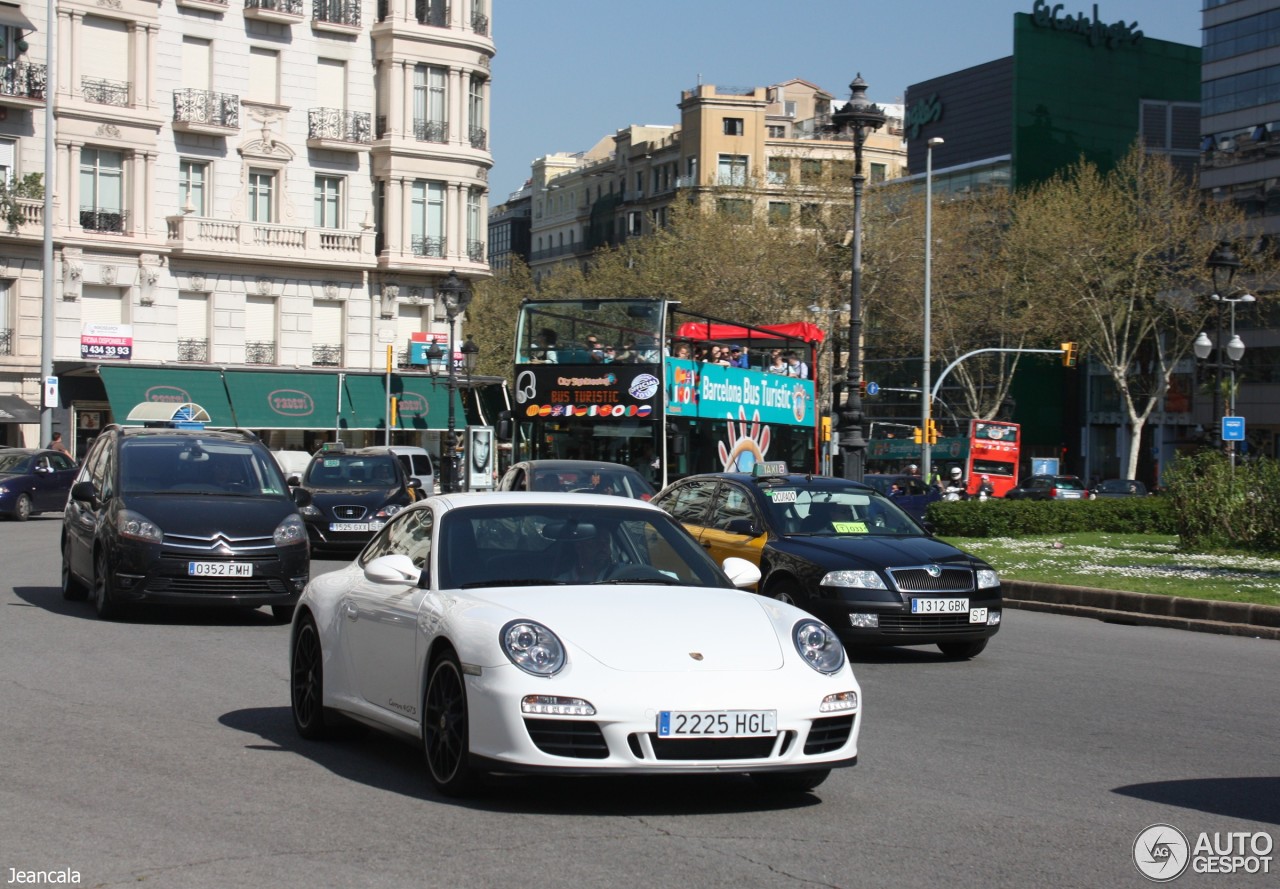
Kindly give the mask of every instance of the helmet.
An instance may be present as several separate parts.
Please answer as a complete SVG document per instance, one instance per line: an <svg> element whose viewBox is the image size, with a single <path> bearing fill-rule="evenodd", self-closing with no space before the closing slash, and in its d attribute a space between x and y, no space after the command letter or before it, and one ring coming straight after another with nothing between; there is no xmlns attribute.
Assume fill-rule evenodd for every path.
<svg viewBox="0 0 1280 889"><path fill-rule="evenodd" d="M981 475L981 480L985 481L989 481L990 480L990 476L986 474L982 474L984 475Z"/></svg>
<svg viewBox="0 0 1280 889"><path fill-rule="evenodd" d="M962 474L961 468L957 466L953 466L950 470L950 474L952 478L960 478Z"/></svg>
<svg viewBox="0 0 1280 889"><path fill-rule="evenodd" d="M914 472L918 471L918 466L915 464L910 464L907 468L907 472Z"/></svg>

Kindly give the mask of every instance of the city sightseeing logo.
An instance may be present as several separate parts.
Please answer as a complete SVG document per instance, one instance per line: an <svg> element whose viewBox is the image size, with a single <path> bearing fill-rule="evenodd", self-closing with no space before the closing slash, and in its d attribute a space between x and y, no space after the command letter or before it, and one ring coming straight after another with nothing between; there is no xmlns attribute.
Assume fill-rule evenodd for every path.
<svg viewBox="0 0 1280 889"><path fill-rule="evenodd" d="M1199 874L1270 874L1274 839L1265 831L1200 832L1193 847L1179 828L1161 823L1146 827L1135 839L1132 852L1134 862L1141 875L1154 882L1169 882L1181 876L1188 868Z"/></svg>

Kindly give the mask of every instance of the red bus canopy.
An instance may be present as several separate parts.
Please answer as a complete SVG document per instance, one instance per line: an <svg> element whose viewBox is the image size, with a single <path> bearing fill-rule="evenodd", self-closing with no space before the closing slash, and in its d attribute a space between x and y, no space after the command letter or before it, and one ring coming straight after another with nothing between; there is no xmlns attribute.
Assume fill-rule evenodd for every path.
<svg viewBox="0 0 1280 889"><path fill-rule="evenodd" d="M719 340L790 339L802 341L809 344L820 343L825 339L825 332L815 325L807 322L795 322L784 324L749 327L728 324L708 322L684 322L677 330L677 336L681 338L700 340Z"/></svg>

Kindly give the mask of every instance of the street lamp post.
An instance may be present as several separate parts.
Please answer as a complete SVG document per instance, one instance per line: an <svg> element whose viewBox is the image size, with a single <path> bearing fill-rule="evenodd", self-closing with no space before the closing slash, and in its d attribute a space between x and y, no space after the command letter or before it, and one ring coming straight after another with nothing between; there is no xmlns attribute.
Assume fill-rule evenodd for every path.
<svg viewBox="0 0 1280 889"><path fill-rule="evenodd" d="M472 298L472 293L458 277L455 271L451 271L444 281L435 289L445 306L448 328L447 381L448 400L447 415L447 472L441 484L442 493L453 493L457 491L458 470L456 440L455 394L458 388L457 369L454 360L454 346L456 319L459 314L465 311ZM427 351L428 361L434 375L436 366L434 361L440 357L440 345L433 342ZM479 348L475 347L466 357L470 361ZM474 347L474 343L468 339L468 343Z"/></svg>
<svg viewBox="0 0 1280 889"><path fill-rule="evenodd" d="M849 333L849 357L846 376L845 402L839 417L839 439L843 457L843 474L846 479L861 481L863 477L866 443L862 431L863 414L859 384L862 372L862 303L861 296L862 252L862 198L865 179L862 170L863 147L868 136L886 123L885 111L866 99L867 84L858 74L850 85L851 99L831 116L836 129L849 131L854 144L852 261Z"/></svg>
<svg viewBox="0 0 1280 889"><path fill-rule="evenodd" d="M1243 357L1246 346L1235 330L1235 306L1239 303L1252 303L1256 298L1247 292L1233 298L1225 295L1241 263L1228 244L1224 243L1214 249L1207 262L1213 277L1214 291L1210 297L1217 304L1216 339L1212 341L1203 330L1193 343L1193 351L1200 360L1206 360L1215 349L1215 381L1213 397L1213 423L1220 427L1219 400L1222 387L1222 374L1224 366L1229 370L1229 387L1225 409L1225 416L1236 416L1236 365ZM1224 304L1230 305L1228 338L1224 346L1222 309ZM1234 468L1235 445L1222 441L1223 447L1227 450Z"/></svg>
<svg viewBox="0 0 1280 889"><path fill-rule="evenodd" d="M839 388L834 382L839 369L839 344L838 337L833 337L823 342L824 347L831 353L829 374L821 372L821 368L815 368L814 378L820 381L822 392L814 392L819 412L834 410L834 404ZM839 315L850 311L850 305L846 303L836 307L828 308L814 302L807 308L818 320L824 315L830 316L832 320L829 326L833 327L839 323ZM821 445L820 470L823 475L830 475L832 470L832 454L827 442L823 441Z"/></svg>
<svg viewBox="0 0 1280 889"><path fill-rule="evenodd" d="M945 143L942 137L934 137L927 140L926 155L925 206L923 342L921 428L921 478L928 484L931 477L932 447L928 435L932 410L932 399L930 395L931 355L931 272L932 240L932 156L934 147Z"/></svg>

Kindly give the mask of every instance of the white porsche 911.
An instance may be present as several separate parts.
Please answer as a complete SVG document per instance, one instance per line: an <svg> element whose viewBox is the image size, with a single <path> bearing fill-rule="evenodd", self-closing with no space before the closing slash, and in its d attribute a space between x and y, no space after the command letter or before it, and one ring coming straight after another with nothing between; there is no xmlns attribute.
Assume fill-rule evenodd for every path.
<svg viewBox="0 0 1280 889"><path fill-rule="evenodd" d="M295 727L304 738L318 739L346 718L420 742L431 780L442 793L463 794L482 773L623 774L745 773L771 789L801 791L820 785L832 768L856 764L861 692L838 638L823 622L790 605L742 591L759 580L758 568L742 559L726 559L723 572L670 515L644 502L614 496L522 493L447 494L420 501L391 520L349 567L313 578L298 603L291 632L291 697Z"/></svg>

